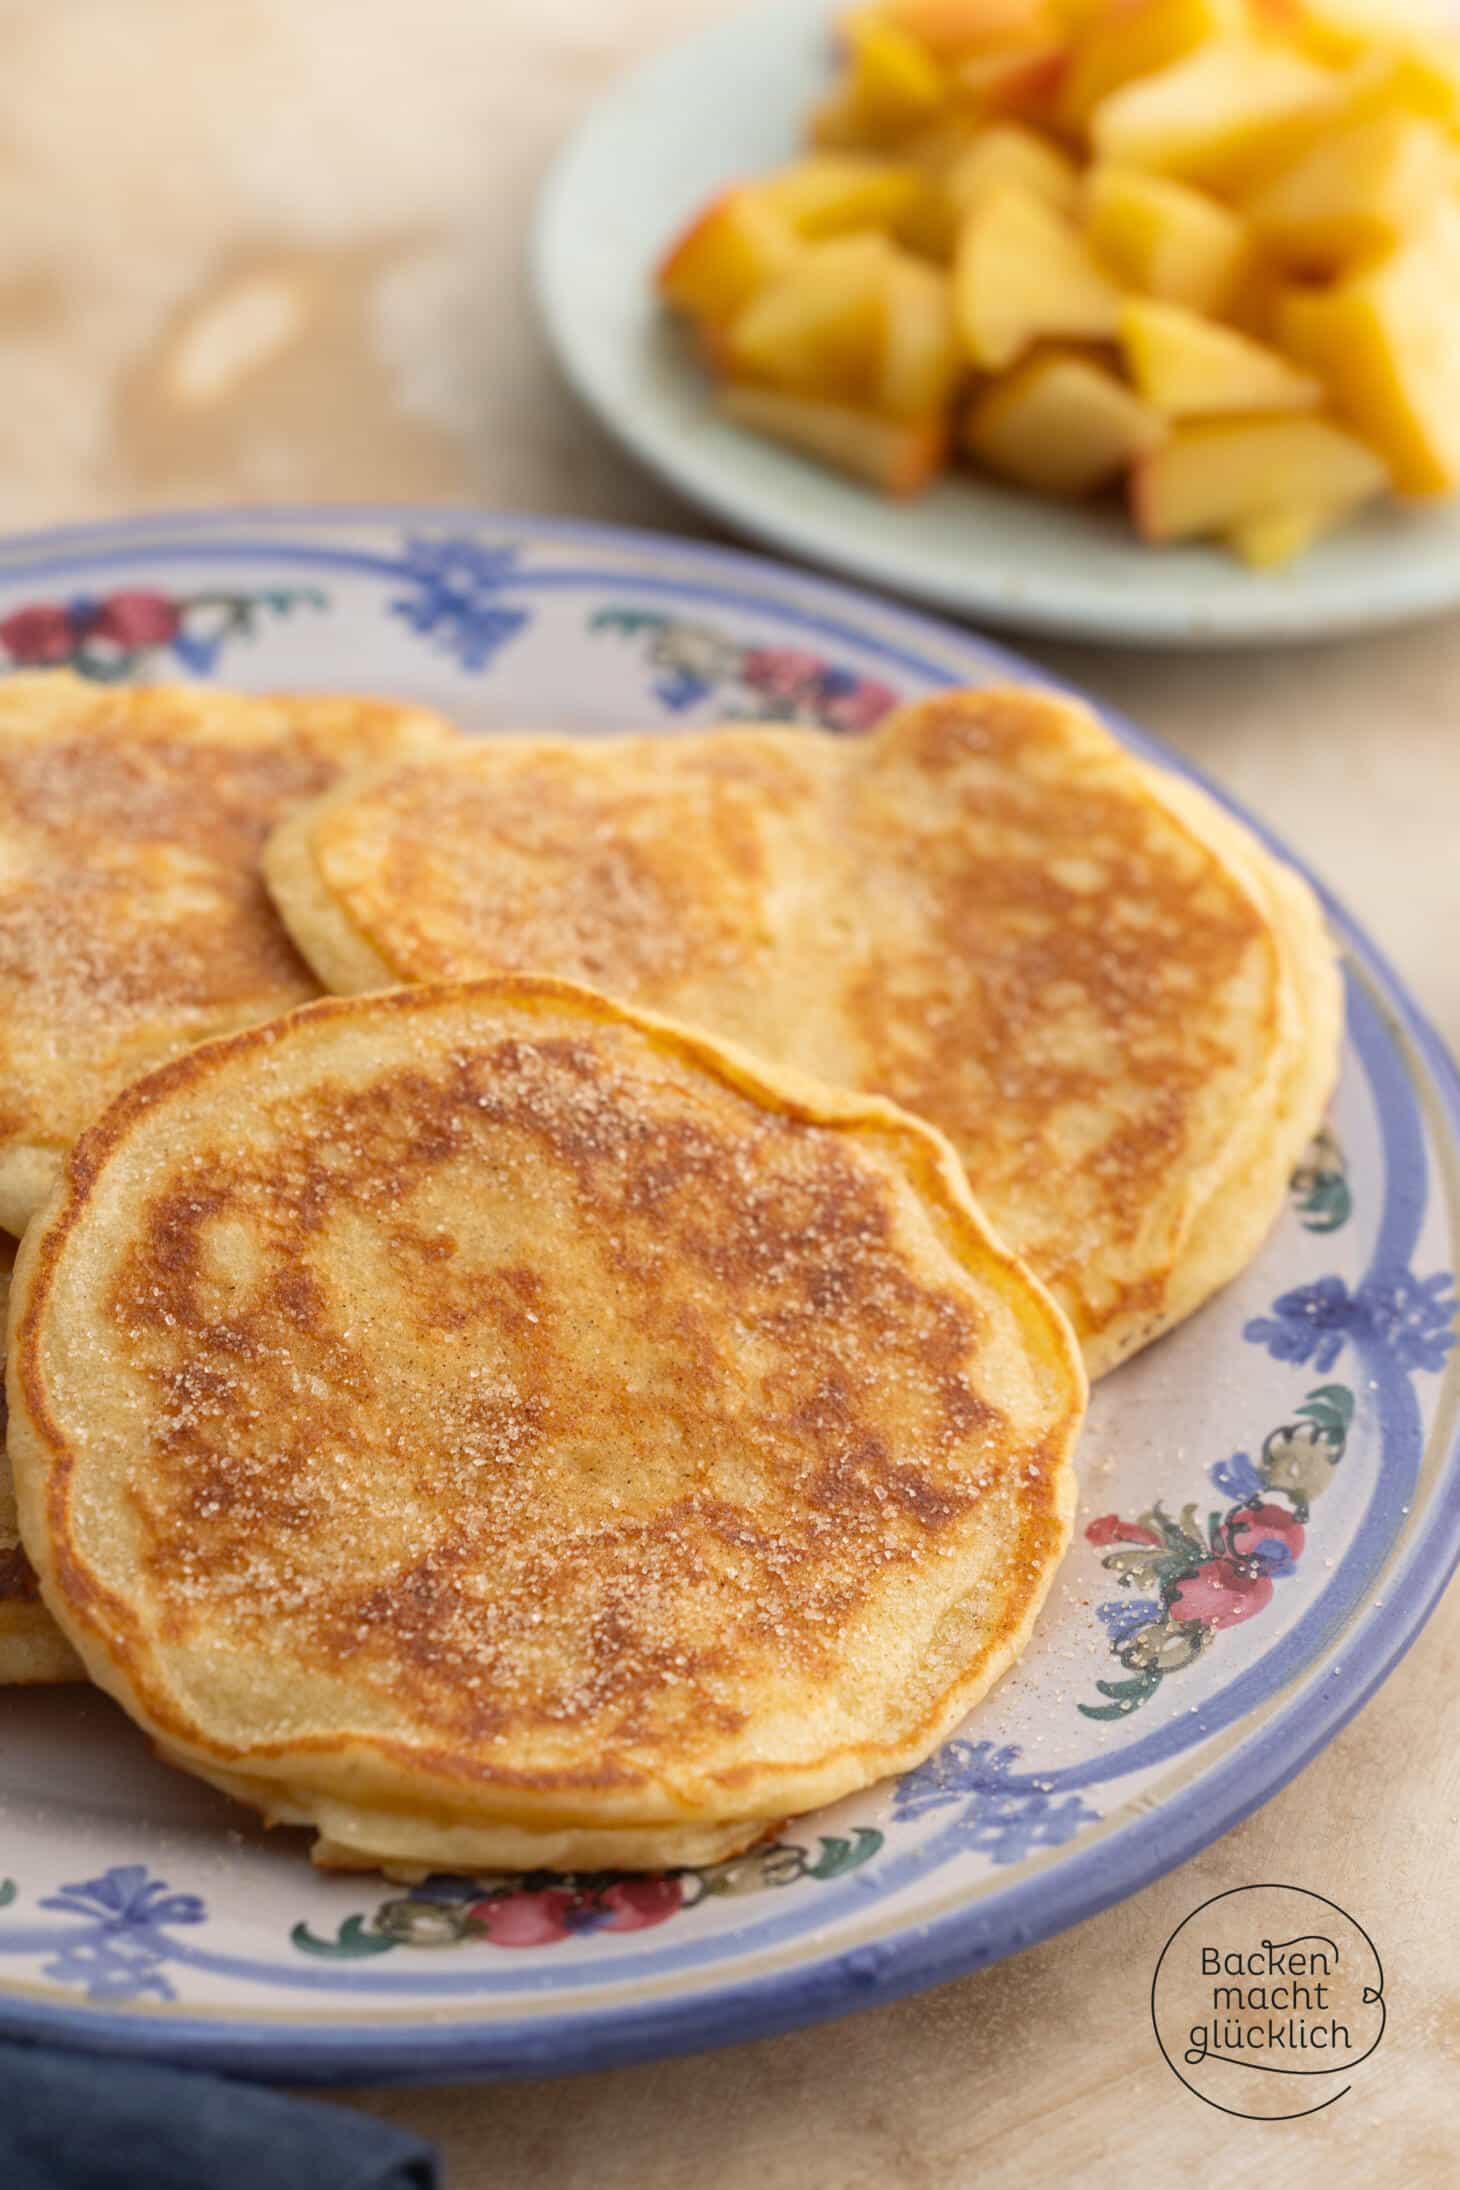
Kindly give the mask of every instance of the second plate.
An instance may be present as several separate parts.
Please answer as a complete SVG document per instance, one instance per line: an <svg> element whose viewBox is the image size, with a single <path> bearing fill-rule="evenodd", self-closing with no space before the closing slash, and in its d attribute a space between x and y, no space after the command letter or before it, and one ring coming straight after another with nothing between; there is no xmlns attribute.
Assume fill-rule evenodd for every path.
<svg viewBox="0 0 1460 2190"><path fill-rule="evenodd" d="M987 620L1101 641L1188 646L1307 638L1386 625L1460 603L1460 507L1381 505L1288 570L1255 574L1212 547L1149 549L1134 539L1118 509L1052 505L964 474L911 503L896 503L716 418L703 372L652 296L652 270L667 241L717 188L789 160L799 146L804 115L830 78L832 6L825 0L772 0L667 50L624 78L593 113L561 159L542 200L534 252L538 296L559 361L577 390L618 438L671 485L745 534L906 595Z"/></svg>

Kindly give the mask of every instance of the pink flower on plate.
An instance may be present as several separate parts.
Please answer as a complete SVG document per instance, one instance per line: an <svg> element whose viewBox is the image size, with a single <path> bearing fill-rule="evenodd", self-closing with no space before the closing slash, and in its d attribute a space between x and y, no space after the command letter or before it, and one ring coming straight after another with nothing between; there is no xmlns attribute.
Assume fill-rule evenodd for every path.
<svg viewBox="0 0 1460 2190"><path fill-rule="evenodd" d="M567 1888L553 1888L540 1891L512 1893L482 1900L471 1907L469 1914L484 1935L496 1946L506 1948L525 1948L557 1943L570 1934L568 1917L576 1896Z"/></svg>
<svg viewBox="0 0 1460 2190"><path fill-rule="evenodd" d="M1292 1513L1273 1504L1263 1503L1238 1510L1231 1515L1228 1526L1233 1551L1244 1560L1261 1556L1263 1546L1275 1546L1278 1555L1272 1562L1280 1567L1298 1559L1305 1545L1305 1530Z"/></svg>
<svg viewBox="0 0 1460 2190"><path fill-rule="evenodd" d="M54 603L39 603L22 607L0 621L0 640L14 663L26 666L51 664L66 660L75 648L76 635L66 608Z"/></svg>
<svg viewBox="0 0 1460 2190"><path fill-rule="evenodd" d="M174 602L160 593L136 590L118 592L107 597L98 606L91 620L90 630L130 650L170 643L181 625L181 612Z"/></svg>
<svg viewBox="0 0 1460 2190"><path fill-rule="evenodd" d="M851 690L828 697L822 705L821 716L827 727L846 733L856 733L869 730L898 703L898 695L887 686L871 679L858 681Z"/></svg>
<svg viewBox="0 0 1460 2190"><path fill-rule="evenodd" d="M779 648L764 648L747 651L741 666L742 677L745 682L768 697L794 702L800 699L822 674L823 665L817 657L795 649Z"/></svg>
<svg viewBox="0 0 1460 2190"><path fill-rule="evenodd" d="M677 1913L683 1902L683 1884L678 1876L646 1876L617 1881L603 1889L599 1897L600 1907L609 1913L600 1918L595 1928L618 1932L626 1932L657 1925Z"/></svg>
<svg viewBox="0 0 1460 2190"><path fill-rule="evenodd" d="M1264 1610L1273 1595L1273 1582L1270 1576L1234 1559L1215 1559L1207 1562L1181 1583L1170 1602L1169 1618L1181 1625L1199 1623L1218 1630L1236 1626Z"/></svg>
<svg viewBox="0 0 1460 2190"><path fill-rule="evenodd" d="M1085 1532L1087 1541L1096 1546L1103 1547L1118 1543L1139 1544L1159 1547L1162 1542L1160 1534L1142 1525L1125 1522L1118 1515L1108 1515L1099 1518L1089 1524Z"/></svg>

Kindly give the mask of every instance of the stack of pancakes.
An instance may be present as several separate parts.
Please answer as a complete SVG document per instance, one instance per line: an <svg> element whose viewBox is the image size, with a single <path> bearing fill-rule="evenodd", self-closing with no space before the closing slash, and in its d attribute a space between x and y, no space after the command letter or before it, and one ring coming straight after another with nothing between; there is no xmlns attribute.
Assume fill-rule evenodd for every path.
<svg viewBox="0 0 1460 2190"><path fill-rule="evenodd" d="M919 1762L1021 1652L1069 1536L1085 1385L1193 1310L1256 1252L1331 1089L1340 1021L1336 969L1308 889L1198 793L1134 761L1079 707L1019 690L948 695L904 709L865 740L759 726L672 739L462 739L420 712L349 702L91 691L59 675L0 686L0 991L8 1008L0 1125L0 1222L24 1234L10 1326L9 1387L20 1548L0 1489L0 1676L65 1678L80 1661L176 1762L278 1820L313 1826L317 1861L413 1869L663 1867L729 1855L784 1819Z"/></svg>

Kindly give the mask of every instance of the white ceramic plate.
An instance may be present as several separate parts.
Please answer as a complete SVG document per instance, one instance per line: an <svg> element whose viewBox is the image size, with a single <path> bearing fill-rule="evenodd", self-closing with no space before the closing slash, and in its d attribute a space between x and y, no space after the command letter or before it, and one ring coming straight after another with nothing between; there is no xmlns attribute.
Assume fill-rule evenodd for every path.
<svg viewBox="0 0 1460 2190"><path fill-rule="evenodd" d="M943 608L1006 624L1107 641L1184 645L1287 640L1384 625L1460 603L1460 506L1380 507L1286 571L1258 575L1210 547L1153 550L1139 545L1116 510L1056 507L962 475L910 504L896 504L715 417L690 347L654 304L650 273L667 240L716 188L790 158L806 111L829 77L828 0L771 0L652 59L611 90L562 157L542 199L534 253L539 299L556 352L570 380L612 431L668 482L748 536Z"/></svg>
<svg viewBox="0 0 1460 2190"><path fill-rule="evenodd" d="M813 1818L737 1861L659 1879L438 1877L413 1890L312 1871L303 1833L262 1834L239 1808L156 1762L123 1716L94 1691L0 1691L0 2032L296 2079L545 2073L728 2041L843 2012L996 1958L1088 1914L1190 1855L1282 1784L1374 1689L1421 1626L1460 1551L1459 1379L1452 1281L1460 1225L1454 1072L1395 981L1335 907L1350 979L1348 1036L1332 1131L1310 1151L1278 1231L1241 1282L1097 1389L1082 1450L1082 1503L1076 1538L1025 1659L927 1766ZM769 563L645 535L456 512L395 510L166 517L0 543L0 668L67 661L97 679L209 676L247 688L331 687L418 698L444 706L469 728L695 728L727 717L791 717L855 735L894 702L953 684L1039 680L1037 671L965 634ZM1115 723L1137 751L1172 761L1151 739Z"/></svg>

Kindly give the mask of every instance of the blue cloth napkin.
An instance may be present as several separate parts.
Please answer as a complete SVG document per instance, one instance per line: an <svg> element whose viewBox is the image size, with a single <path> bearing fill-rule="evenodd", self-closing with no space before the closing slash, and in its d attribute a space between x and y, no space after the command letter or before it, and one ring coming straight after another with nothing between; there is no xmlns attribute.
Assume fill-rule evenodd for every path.
<svg viewBox="0 0 1460 2190"><path fill-rule="evenodd" d="M432 2147L402 2131L341 2106L304 2101L214 2076L0 2042L0 2185L5 2190L437 2190L437 2159Z"/></svg>

